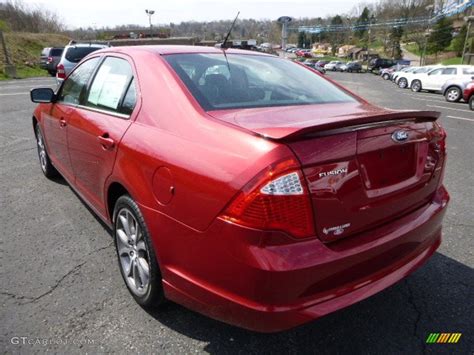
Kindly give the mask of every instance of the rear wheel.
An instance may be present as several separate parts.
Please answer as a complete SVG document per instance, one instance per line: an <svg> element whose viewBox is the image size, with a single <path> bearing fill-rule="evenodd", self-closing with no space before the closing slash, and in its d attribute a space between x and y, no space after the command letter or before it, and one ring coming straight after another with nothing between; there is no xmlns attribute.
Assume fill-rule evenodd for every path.
<svg viewBox="0 0 474 355"><path fill-rule="evenodd" d="M411 85L411 90L414 92L420 92L422 88L422 85L420 81L418 80L414 80Z"/></svg>
<svg viewBox="0 0 474 355"><path fill-rule="evenodd" d="M461 90L457 87L451 87L447 89L445 93L445 97L446 101L451 102L458 102L461 98Z"/></svg>
<svg viewBox="0 0 474 355"><path fill-rule="evenodd" d="M35 123L35 132L37 144L37 149L40 165L43 173L47 178L51 179L58 176L59 174L58 172L52 164L48 155L44 139L39 123Z"/></svg>
<svg viewBox="0 0 474 355"><path fill-rule="evenodd" d="M473 94L469 100L469 106L470 110L473 110L474 112L474 96Z"/></svg>
<svg viewBox="0 0 474 355"><path fill-rule="evenodd" d="M400 78L398 82L398 86L403 89L407 88L408 84L407 79L405 78Z"/></svg>
<svg viewBox="0 0 474 355"><path fill-rule="evenodd" d="M384 75L383 73L383 78L384 80L388 80L390 77L391 76L387 73L385 73Z"/></svg>
<svg viewBox="0 0 474 355"><path fill-rule="evenodd" d="M164 296L161 279L161 273L158 266L154 250L149 233L142 214L136 202L129 195L124 195L117 200L114 210L114 236L119 265L122 276L130 292L138 304L145 308L153 308L160 305L164 302Z"/></svg>

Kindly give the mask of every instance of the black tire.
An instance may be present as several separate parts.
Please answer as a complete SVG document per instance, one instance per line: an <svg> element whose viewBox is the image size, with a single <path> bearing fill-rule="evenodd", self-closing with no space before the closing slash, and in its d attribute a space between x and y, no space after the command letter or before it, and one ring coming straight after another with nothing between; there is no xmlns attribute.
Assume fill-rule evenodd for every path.
<svg viewBox="0 0 474 355"><path fill-rule="evenodd" d="M455 86L451 86L453 87L449 87L445 92L445 97L446 101L451 102L459 102L462 97L462 93L461 89Z"/></svg>
<svg viewBox="0 0 474 355"><path fill-rule="evenodd" d="M38 157L39 159L41 169L44 175L49 179L56 178L59 174L55 167L53 166L49 157L44 139L39 123L35 123L34 127L35 133L34 131L37 144Z"/></svg>
<svg viewBox="0 0 474 355"><path fill-rule="evenodd" d="M383 73L383 78L384 80L388 80L390 77L390 75L386 73L384 75Z"/></svg>
<svg viewBox="0 0 474 355"><path fill-rule="evenodd" d="M406 89L408 85L407 79L405 78L400 78L398 82L398 86L403 89Z"/></svg>
<svg viewBox="0 0 474 355"><path fill-rule="evenodd" d="M413 82L411 84L411 90L414 92L420 92L422 89L422 85L420 80L413 80Z"/></svg>
<svg viewBox="0 0 474 355"><path fill-rule="evenodd" d="M470 110L474 111L474 95L472 95L469 100L469 106Z"/></svg>
<svg viewBox="0 0 474 355"><path fill-rule="evenodd" d="M128 195L123 195L115 202L113 217L114 225L113 223L114 238L120 272L129 291L137 303L144 308L149 309L156 308L165 302L165 300L162 283L162 278L149 232L144 220L144 218L136 202ZM124 271L122 266L121 255L118 248L118 234L119 214L125 210L132 214L138 224L139 229L142 233L137 233L144 242L146 246L146 253L141 254L147 261L149 269L149 285L143 295L138 295L129 285ZM134 237L138 240L138 236ZM137 257L139 254L137 250Z"/></svg>

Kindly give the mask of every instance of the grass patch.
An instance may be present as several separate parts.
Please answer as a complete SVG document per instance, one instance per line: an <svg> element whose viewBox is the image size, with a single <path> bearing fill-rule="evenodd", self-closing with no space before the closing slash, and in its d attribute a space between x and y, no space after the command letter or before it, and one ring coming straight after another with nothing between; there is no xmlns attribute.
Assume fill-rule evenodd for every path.
<svg viewBox="0 0 474 355"><path fill-rule="evenodd" d="M462 64L462 57L456 57L448 59L442 61L442 64L445 65L455 65Z"/></svg>
<svg viewBox="0 0 474 355"><path fill-rule="evenodd" d="M407 51L412 53L418 56L420 56L422 51L420 49L416 43L411 43L404 46L404 47Z"/></svg>
<svg viewBox="0 0 474 355"><path fill-rule="evenodd" d="M21 78L44 76L48 75L47 71L43 70L38 67L41 52L44 47L48 47L63 46L67 44L69 40L67 36L59 34L27 33L19 32L5 32L4 35L10 58L16 67L17 69L17 75ZM6 76L3 71L4 65L4 56L0 54L0 80L7 80Z"/></svg>

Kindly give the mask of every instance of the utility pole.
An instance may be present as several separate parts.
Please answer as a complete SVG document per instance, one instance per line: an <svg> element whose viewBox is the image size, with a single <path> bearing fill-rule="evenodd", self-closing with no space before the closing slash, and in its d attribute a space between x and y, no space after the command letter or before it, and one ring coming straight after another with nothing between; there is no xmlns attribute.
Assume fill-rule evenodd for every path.
<svg viewBox="0 0 474 355"><path fill-rule="evenodd" d="M428 26L424 34L425 38L423 49L423 50L420 57L420 66L426 65L426 51L428 38L431 32L430 28L434 10L434 5L429 5L424 8L429 11Z"/></svg>
<svg viewBox="0 0 474 355"><path fill-rule="evenodd" d="M7 77L15 78L17 77L15 65L11 62L7 49L6 44L3 33L4 32L0 31L0 40L2 47L5 59L5 63L4 70Z"/></svg>
<svg viewBox="0 0 474 355"><path fill-rule="evenodd" d="M146 9L145 11L149 18L150 34L151 39L153 36L152 26L152 22L151 18L152 16L155 12L154 10L150 10Z"/></svg>
<svg viewBox="0 0 474 355"><path fill-rule="evenodd" d="M462 59L461 63L464 64L464 61L467 50L468 41L470 36L471 24L474 20L474 16L472 15L470 16L464 18L464 19L467 23L467 28L466 35L464 43L462 55Z"/></svg>

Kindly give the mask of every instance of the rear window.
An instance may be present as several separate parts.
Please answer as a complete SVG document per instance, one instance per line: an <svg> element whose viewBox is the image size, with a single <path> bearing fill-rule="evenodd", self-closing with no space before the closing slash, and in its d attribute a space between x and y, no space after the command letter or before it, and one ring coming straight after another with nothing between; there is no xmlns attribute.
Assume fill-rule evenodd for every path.
<svg viewBox="0 0 474 355"><path fill-rule="evenodd" d="M206 110L301 105L347 102L355 102L354 98L318 75L301 66L290 61L273 57L251 55L223 54L177 54L164 56L165 58L200 104Z"/></svg>
<svg viewBox="0 0 474 355"><path fill-rule="evenodd" d="M100 49L102 48L94 47L70 47L67 51L65 56L66 60L71 61L69 62L77 63L90 53Z"/></svg>
<svg viewBox="0 0 474 355"><path fill-rule="evenodd" d="M463 70L462 70L464 75L474 75L474 67L470 67L472 68L463 68Z"/></svg>
<svg viewBox="0 0 474 355"><path fill-rule="evenodd" d="M63 49L59 48L55 48L51 50L50 55L51 56L55 56L57 57L62 55Z"/></svg>

